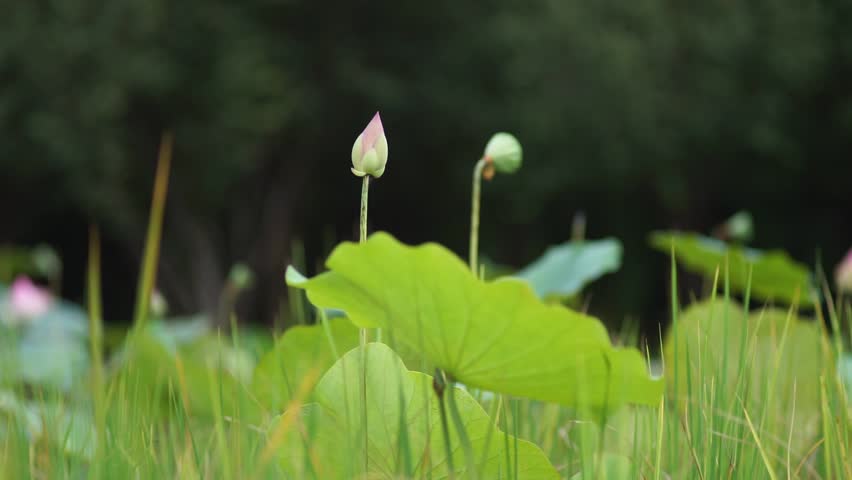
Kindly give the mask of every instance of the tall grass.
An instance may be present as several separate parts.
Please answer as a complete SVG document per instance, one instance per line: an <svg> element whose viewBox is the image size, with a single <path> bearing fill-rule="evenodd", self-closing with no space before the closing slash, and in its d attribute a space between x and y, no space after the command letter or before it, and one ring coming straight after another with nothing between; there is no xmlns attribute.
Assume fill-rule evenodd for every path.
<svg viewBox="0 0 852 480"><path fill-rule="evenodd" d="M490 415L489 440L497 428L516 438L504 437L502 478L518 478L518 437L537 443L564 478L743 479L823 479L852 478L850 458L849 400L837 361L845 356L852 333L852 301L832 298L827 287L813 317L821 332L816 363L818 392L803 392L800 386L806 379L789 370L788 353L803 341L791 333L799 313L794 306L785 311L783 321L774 322L765 339L757 333L778 312L765 306L753 306L748 288L742 298L743 310L753 313L750 321L739 318L740 306L733 300L725 265L717 271L707 312L697 316L681 309L673 251L671 278L671 336L678 338L689 316L696 341L675 341L660 350L672 349L664 369L670 389L658 408L622 407L596 422L585 413L557 405L474 390L470 392ZM250 414L256 402L245 382L233 383L224 374L221 357L203 371L188 371L178 351L172 373L149 368L150 357L132 355L131 344L118 364L104 363L101 319L100 248L96 228L91 231L88 285L92 366L88 388L67 393L42 389L0 392L0 456L0 476L11 479L28 478L165 478L194 479L287 478L278 454L295 431L309 451L295 478L321 477L326 467L310 451L316 431L310 415L301 414L312 387L323 372L316 369L302 379L288 379L294 393L286 409L260 416ZM147 306L154 283L172 140L166 136L162 148L139 288L134 331L127 342L144 342ZM464 478L476 478L481 459L473 452L456 404L454 382L441 378L449 392L443 430L432 434L461 440L462 448L450 452L448 462L467 466ZM342 433L336 461L354 478L362 476L365 461ZM402 416L396 450L404 453L388 477L406 478L416 467L407 462L410 444ZM323 311L311 319L298 298L293 309L299 323L321 322L335 358L341 357ZM204 381L207 411L196 411L188 385ZM21 415L15 398L26 398L38 406L36 416ZM664 345L662 330L659 338L651 340L622 336L622 344ZM233 323L230 343L237 349L241 333ZM721 325L721 338L702 334ZM365 386L343 384L344 391L357 392ZM817 399L816 407L802 403L811 396ZM384 340L394 347L392 331ZM352 435L360 442L367 430ZM720 281L722 297L716 295Z"/></svg>
<svg viewBox="0 0 852 480"><path fill-rule="evenodd" d="M472 391L500 429L538 444L565 478L616 478L703 479L732 478L767 479L798 478L819 479L852 478L847 393L835 367L827 360L820 365L817 416L803 409L796 398L777 394L780 378L793 372L783 372L782 353L798 341L788 333L796 309L789 308L784 328L776 332L768 370L752 371L755 356L768 354L758 350L754 332L734 336L742 349L698 342L700 351L673 357L677 362L688 357L693 364L665 365L666 372L691 372L683 386L670 382L669 393L660 408L622 407L604 423L585 420L572 409L525 399L508 398ZM211 377L209 395L213 415L192 413L184 379L152 390L135 371L144 367L131 362L122 373L99 380L98 356L93 354L91 401L42 390L23 392L45 407L41 433L34 435L18 416L8 415L0 444L0 472L3 478L283 478L274 456L290 430L299 430L310 439L311 428L298 413L311 382L305 380L287 411L273 424L260 421L222 412L225 382ZM848 331L850 306L829 300L816 314L817 321L834 327L824 330L823 352L828 360L846 351L840 331ZM735 307L726 287L719 304L702 322L723 321ZM97 326L99 294L96 259L90 265L90 311ZM70 418L94 426L90 438L79 435L72 424L58 420L65 412L74 412ZM516 446L505 445L506 478L514 478ZM467 449L455 452L455 464L477 463L473 454ZM347 458L348 450L341 447L339 461L353 466L356 474L364 459ZM73 441L92 443L89 453L74 453ZM675 327L682 311L673 297L673 318ZM725 359L722 366L713 366L718 348ZM314 475L310 462L302 471L307 478ZM407 448L405 436L400 436L399 450ZM93 239L92 256L97 259L97 243ZM207 375L222 375L221 370L210 369ZM410 466L401 467L400 473L412 471ZM356 392L360 385L349 385Z"/></svg>

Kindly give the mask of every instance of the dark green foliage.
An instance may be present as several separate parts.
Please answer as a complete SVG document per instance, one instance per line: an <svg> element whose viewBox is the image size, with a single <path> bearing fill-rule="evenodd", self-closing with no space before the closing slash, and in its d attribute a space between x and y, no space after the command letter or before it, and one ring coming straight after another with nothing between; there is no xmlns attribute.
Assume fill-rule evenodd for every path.
<svg viewBox="0 0 852 480"><path fill-rule="evenodd" d="M175 167L161 286L180 309L216 308L218 288L233 260L250 260L264 286L279 278L294 235L320 246L327 226L336 238L351 238L356 184L348 170L349 148L358 130L376 109L382 110L391 151L386 175L374 190L372 218L377 227L393 224L404 240L438 240L461 251L466 233L465 216L445 214L467 206L469 172L490 132L514 131L525 147L525 167L513 177L498 178L485 188L481 252L501 262L521 265L569 233L569 216L580 207L588 211L592 236L612 235L623 239L634 265L602 285L612 304L645 316L660 301L644 278L666 267L642 246L649 225L704 230L742 206L756 215L758 247L769 238L781 238L798 259L811 263L816 238L829 262L839 254L851 225L841 225L852 164L844 159L852 148L852 101L846 87L852 65L852 48L847 33L851 10L843 0L673 3L667 2L492 1L461 5L457 2L331 2L116 1L18 2L0 18L0 201L20 209L0 226L0 238L54 240L68 259L82 256L81 246L67 239L72 221L97 219L115 253L105 268L135 263L159 135L168 128L176 133ZM268 319L283 286L255 290L249 312ZM66 223L47 229L32 219L47 217ZM309 266L327 252L308 250ZM427 179L443 183L439 195Z"/></svg>

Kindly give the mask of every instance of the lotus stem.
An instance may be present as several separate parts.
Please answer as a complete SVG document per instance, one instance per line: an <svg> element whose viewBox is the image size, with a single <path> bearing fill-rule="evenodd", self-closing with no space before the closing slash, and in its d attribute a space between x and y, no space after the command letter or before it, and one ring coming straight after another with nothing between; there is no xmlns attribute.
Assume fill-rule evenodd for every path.
<svg viewBox="0 0 852 480"><path fill-rule="evenodd" d="M478 276L477 272L478 258L478 244L480 216L480 207L481 183L483 171L488 163L487 157L484 157L476 163L473 174L472 185L472 201L470 237L469 256L469 263L471 271Z"/></svg>
<svg viewBox="0 0 852 480"><path fill-rule="evenodd" d="M362 427L364 431L364 470L366 474L369 469L369 457L368 453L369 437L368 433L367 380L366 348L367 340L367 330L364 328L359 328L359 339L361 366L361 397L362 407L361 411ZM360 207L359 242L365 244L367 237L368 194L369 188L369 175L364 175L362 180L361 201Z"/></svg>
<svg viewBox="0 0 852 480"><path fill-rule="evenodd" d="M466 477L475 480L478 478L477 466L471 442L466 432L462 418L455 399L455 382L449 380L447 397L450 411L457 433L458 439L462 446L465 456L467 464L467 468L465 472Z"/></svg>
<svg viewBox="0 0 852 480"><path fill-rule="evenodd" d="M444 441L446 459L446 463L448 471L448 480L455 480L455 471L452 458L452 450L446 408L444 401L444 393L447 386L444 372L440 369L436 368L433 383L433 388L439 401L439 410Z"/></svg>
<svg viewBox="0 0 852 480"><path fill-rule="evenodd" d="M360 214L360 234L359 239L360 243L364 243L367 238L367 223L368 207L369 175L365 175L362 179L361 201Z"/></svg>

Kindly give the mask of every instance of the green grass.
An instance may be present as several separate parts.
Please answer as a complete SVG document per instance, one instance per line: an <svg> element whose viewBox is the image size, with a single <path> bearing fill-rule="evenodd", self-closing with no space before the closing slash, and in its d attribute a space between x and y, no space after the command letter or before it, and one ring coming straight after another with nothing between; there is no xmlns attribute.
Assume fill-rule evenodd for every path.
<svg viewBox="0 0 852 480"><path fill-rule="evenodd" d="M665 367L667 372L691 372L679 391L672 380L662 407L624 407L603 422L585 420L573 409L536 401L471 391L499 429L535 443L543 450L563 478L722 478L847 478L851 475L847 393L835 367L823 361L817 372L817 408L804 408L799 383L814 384L813 379L788 378L796 373L783 370L785 352L800 339L789 335L795 311L790 308L781 329L771 333L773 349L761 349L755 333L736 337L742 349L699 342L678 344L677 348L700 347ZM307 398L311 382L303 378L283 417L240 415L254 408L252 397L222 390L227 384L222 369L206 368L208 413L192 411L199 394L190 392L178 361L178 374L161 383L147 380L149 365L131 361L99 382L98 365L93 363L91 384L71 395L41 389L13 392L20 398L29 398L41 416L42 433L33 437L23 419L3 408L5 427L0 442L0 473L3 478L286 478L278 453L286 447L289 432L298 431L310 446L312 427L298 412ZM849 331L849 301L816 312L828 324ZM843 352L845 339L823 330L821 348L827 359ZM713 323L732 315L737 305L726 294L716 302L722 308L699 320ZM347 449L341 445L336 461L351 465L356 476L364 461L347 457ZM506 436L506 478L514 478L511 437ZM468 447L454 453L455 464L476 463ZM316 466L309 459L297 478L310 477ZM713 350L721 348L723 363L714 366ZM678 323L688 318L673 300ZM346 386L357 393L359 384ZM755 364L765 369L753 372ZM90 285L98 285L93 274ZM97 304L97 292L90 299Z"/></svg>
<svg viewBox="0 0 852 480"><path fill-rule="evenodd" d="M237 328L233 319L228 335L218 330L181 342L149 318L147 308L155 276L168 174L170 141L166 137L162 148L134 324L117 350L105 358L101 312L100 249L97 228L91 228L88 285L90 367L84 381L64 390L28 386L0 377L0 478L121 479L125 478L228 479L303 478L549 478L550 466L536 470L538 456L546 457L562 479L823 479L852 478L849 400L841 362L852 339L852 300L832 297L827 287L813 312L803 316L795 307L777 308L752 302L750 272L740 297L734 298L727 265L716 269L709 299L685 305L677 295L677 268L671 262L671 328L657 338L637 339L635 324L623 327L618 343L661 351L648 362L666 376L667 391L658 406L621 406L615 410L575 408L473 389L462 390L442 372L432 388L434 365L394 340L393 329L382 330L382 341L399 354L395 370L358 349L355 335L345 338L345 319L329 320L324 311L308 312L301 296L293 296L291 323L300 325L298 347L258 361L270 349L254 330ZM369 398L386 400L378 406L364 402L369 374ZM3 358L13 348L0 336ZM456 472L441 473L441 465L453 465ZM345 363L348 352L359 360Z"/></svg>

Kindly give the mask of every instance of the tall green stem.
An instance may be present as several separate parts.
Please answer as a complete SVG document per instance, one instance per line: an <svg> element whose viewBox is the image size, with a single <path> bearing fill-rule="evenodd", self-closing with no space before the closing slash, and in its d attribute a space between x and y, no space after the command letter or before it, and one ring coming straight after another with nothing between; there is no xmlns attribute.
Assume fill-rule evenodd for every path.
<svg viewBox="0 0 852 480"><path fill-rule="evenodd" d="M362 405L361 414L362 426L364 434L364 472L367 473L369 465L368 447L369 443L367 409L367 373L366 356L367 330L360 327L359 332L360 360L361 364L361 399ZM369 175L364 175L362 182L359 233L359 243L365 243L367 238L367 219L368 207Z"/></svg>
<svg viewBox="0 0 852 480"><path fill-rule="evenodd" d="M173 137L170 132L162 136L157 165L149 221L144 249L142 267L140 272L134 317L134 327L140 331L147 321L151 295L156 280L164 213L172 154Z"/></svg>
<svg viewBox="0 0 852 480"><path fill-rule="evenodd" d="M445 373L440 369L436 368L433 380L433 387L439 402L439 411L444 442L445 452L445 460L448 472L448 480L455 480L455 470L452 455L453 450L451 444L449 427L447 419L446 407L444 401L444 393L447 385Z"/></svg>
<svg viewBox="0 0 852 480"><path fill-rule="evenodd" d="M450 414L456 429L459 441L464 451L466 462L466 477L475 480L478 478L476 459L474 455L471 442L468 436L458 407L455 400L455 382L452 381L448 382L447 398L449 406Z"/></svg>
<svg viewBox="0 0 852 480"><path fill-rule="evenodd" d="M469 259L469 265L472 272L477 276L478 264L478 239L481 181L484 169L488 163L485 156L475 164L472 182L472 200ZM452 461L452 452L444 396L446 385L445 373L440 369L436 369L435 376L435 389L439 402L439 408L446 452L446 461L450 479L454 478L455 474ZM467 475L474 479L476 475L476 467L472 449L454 399L454 382L449 382L450 394L449 400L451 412L461 443L465 450L465 455L467 462Z"/></svg>
<svg viewBox="0 0 852 480"><path fill-rule="evenodd" d="M101 282L100 271L101 267L100 256L100 241L98 229L93 225L90 229L87 283L89 326L91 365L91 372L95 417L96 435L95 450L97 455L103 455L106 443L106 430L104 378L102 355L103 350ZM92 478L96 480L102 478L102 467L101 462L93 462Z"/></svg>
<svg viewBox="0 0 852 480"><path fill-rule="evenodd" d="M474 169L472 183L472 201L470 238L469 257L469 261L470 267L474 274L477 275L478 265L478 242L479 222L481 182L483 170L488 162L483 158L477 162Z"/></svg>
<svg viewBox="0 0 852 480"><path fill-rule="evenodd" d="M367 226L369 182L370 176L365 174L362 181L360 216L360 235L359 239L360 243L364 243L367 238Z"/></svg>

